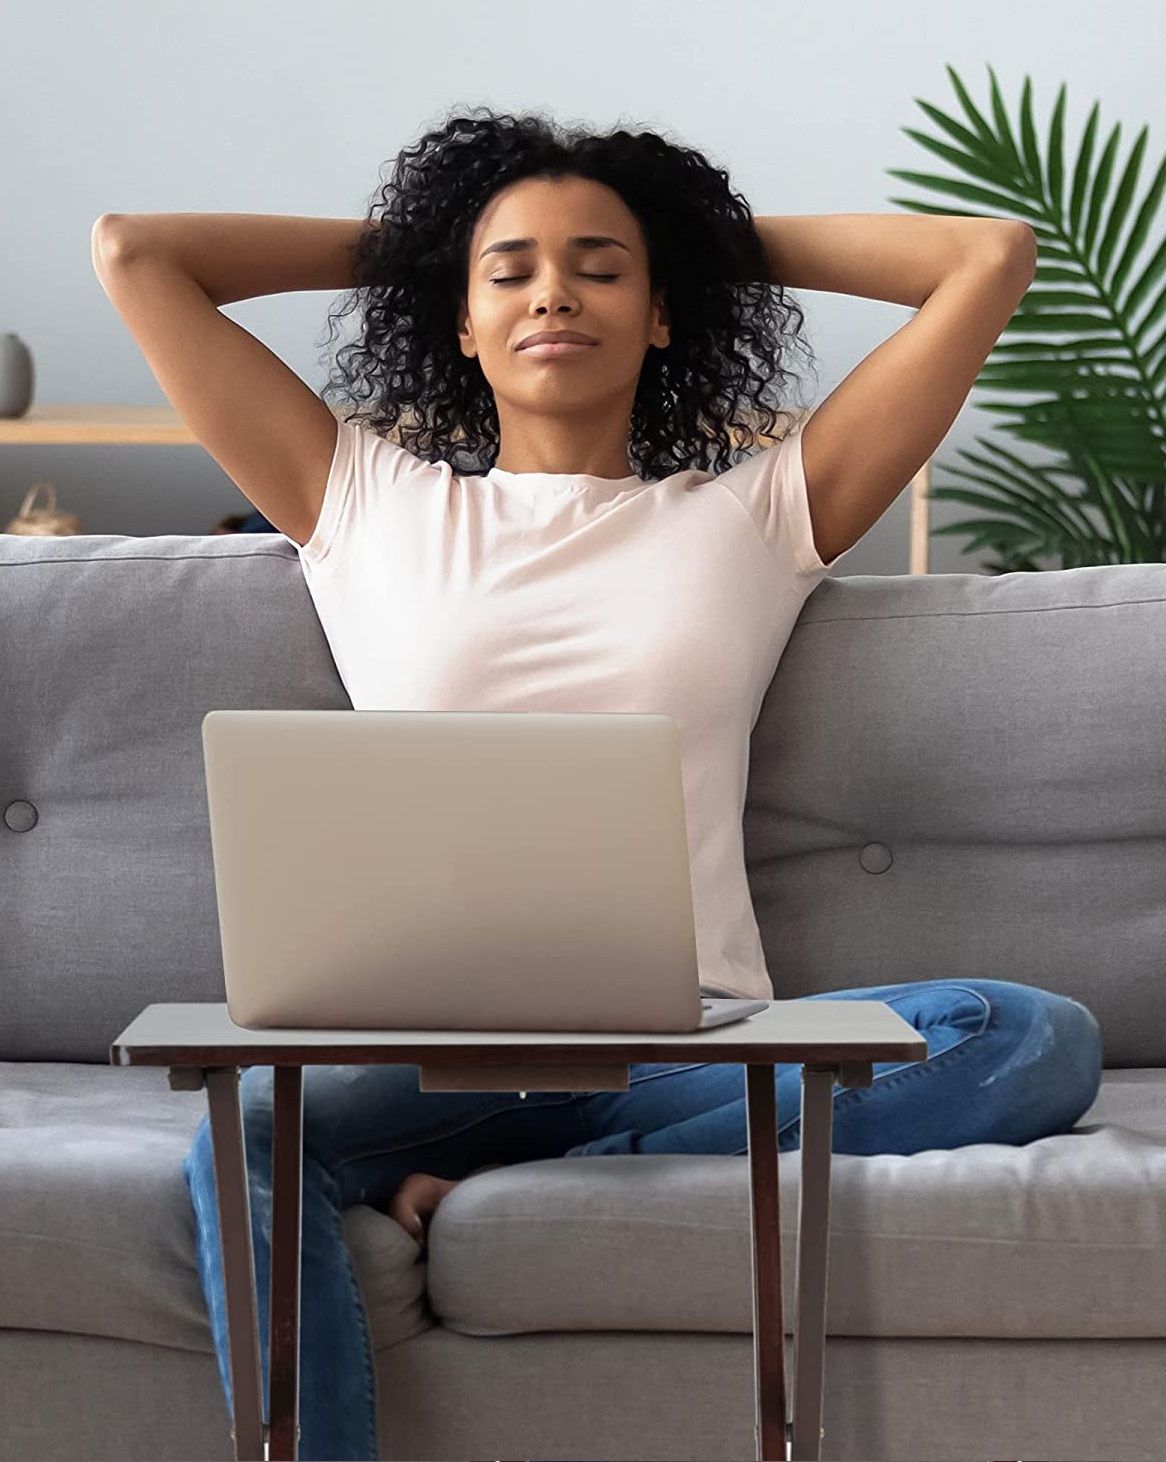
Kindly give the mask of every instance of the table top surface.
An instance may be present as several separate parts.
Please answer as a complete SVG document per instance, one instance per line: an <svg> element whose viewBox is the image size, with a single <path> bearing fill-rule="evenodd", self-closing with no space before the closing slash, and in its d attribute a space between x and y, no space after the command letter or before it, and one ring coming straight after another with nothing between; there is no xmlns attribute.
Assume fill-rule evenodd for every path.
<svg viewBox="0 0 1166 1462"><path fill-rule="evenodd" d="M517 1056L555 1063L569 1059L619 1063L697 1060L701 1062L904 1061L925 1060L928 1046L919 1031L881 1000L771 1000L766 1009L733 1024L686 1033L265 1028L252 1030L233 1023L225 1002L151 1004L144 1009L110 1046L110 1064L188 1066L392 1062L417 1063L447 1056L460 1062L507 1065Z"/></svg>

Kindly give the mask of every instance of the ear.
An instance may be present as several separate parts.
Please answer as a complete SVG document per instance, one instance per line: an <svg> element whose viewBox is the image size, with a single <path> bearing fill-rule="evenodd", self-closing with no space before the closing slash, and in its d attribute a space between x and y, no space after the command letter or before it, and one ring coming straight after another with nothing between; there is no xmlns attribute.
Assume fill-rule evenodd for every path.
<svg viewBox="0 0 1166 1462"><path fill-rule="evenodd" d="M653 294L653 299L657 314L658 323L653 336L662 335L661 339L653 338L653 343L665 348L671 343L671 316L669 308L666 302L666 291L662 289Z"/></svg>
<svg viewBox="0 0 1166 1462"><path fill-rule="evenodd" d="M468 311L468 301L464 295L460 303L457 315L457 334L462 353L469 358L474 358L476 354L476 346L469 340Z"/></svg>

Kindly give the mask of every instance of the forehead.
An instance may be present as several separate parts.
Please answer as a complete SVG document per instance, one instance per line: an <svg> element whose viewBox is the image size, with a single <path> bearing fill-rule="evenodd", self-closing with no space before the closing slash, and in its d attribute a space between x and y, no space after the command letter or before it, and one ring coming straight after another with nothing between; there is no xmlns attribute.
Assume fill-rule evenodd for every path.
<svg viewBox="0 0 1166 1462"><path fill-rule="evenodd" d="M611 237L625 245L628 252L633 254L639 245L638 230L634 216L614 190L592 180L571 177L560 179L524 179L492 198L477 221L471 240L472 259L478 262L483 250L503 241L530 239L529 248L556 247L595 247L594 239Z"/></svg>

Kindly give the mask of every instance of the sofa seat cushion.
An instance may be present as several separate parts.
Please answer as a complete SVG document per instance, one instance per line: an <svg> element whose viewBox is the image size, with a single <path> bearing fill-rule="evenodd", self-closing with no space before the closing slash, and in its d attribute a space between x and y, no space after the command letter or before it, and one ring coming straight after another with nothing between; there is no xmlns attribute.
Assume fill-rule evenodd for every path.
<svg viewBox="0 0 1166 1462"><path fill-rule="evenodd" d="M109 1067L85 1063L5 1062L0 1071L0 1327L107 1336L213 1353L213 1344L195 1257L196 1222L181 1165L207 1108L206 1091L171 1091L165 1067ZM432 1327L424 1300L425 1275L416 1244L393 1219L362 1204L343 1213L342 1220L378 1349Z"/></svg>
<svg viewBox="0 0 1166 1462"><path fill-rule="evenodd" d="M833 1156L827 1330L855 1336L1161 1337L1166 1295L1166 1070L1107 1070L1097 1101L1072 1133L1020 1147L989 1144L905 1156ZM437 1321L470 1336L561 1330L664 1330L750 1333L752 1314L747 1165L741 1156L584 1156L522 1163L475 1175L452 1191L433 1216L426 1264L416 1243L389 1217L363 1204L342 1219L378 1349L419 1333ZM181 1164L206 1107L206 1092L172 1092L165 1069L22 1062L0 1065L0 1326L96 1334L210 1352L210 1332L195 1261L195 1224ZM780 1178L787 1329L792 1323L800 1152L781 1157Z"/></svg>
<svg viewBox="0 0 1166 1462"><path fill-rule="evenodd" d="M1020 1146L982 1144L910 1155L832 1156L827 1315L828 1333L865 1337L1162 1337L1166 1308L1166 1069L1106 1070L1097 1100L1071 1133ZM748 1169L743 1156L687 1155L595 1155L530 1162L479 1175L450 1192L434 1214L429 1239L429 1301L439 1322L476 1337L559 1330L751 1331L752 1295ZM801 1152L781 1156L779 1168L786 1329L792 1330Z"/></svg>

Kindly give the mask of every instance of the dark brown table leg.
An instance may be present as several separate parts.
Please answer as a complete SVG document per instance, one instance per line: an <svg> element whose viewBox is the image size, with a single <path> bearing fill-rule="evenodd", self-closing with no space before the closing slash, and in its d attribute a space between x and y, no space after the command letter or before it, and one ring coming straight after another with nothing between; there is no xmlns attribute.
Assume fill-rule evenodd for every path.
<svg viewBox="0 0 1166 1462"><path fill-rule="evenodd" d="M268 1455L272 1462L297 1459L299 1436L299 1356L302 1207L303 1067L296 1065L275 1066L274 1079L271 1275L269 1298L269 1384L270 1418Z"/></svg>
<svg viewBox="0 0 1166 1462"><path fill-rule="evenodd" d="M819 1462L821 1454L828 1260L830 1175L834 1086L870 1087L874 1078L871 1062L857 1062L838 1065L803 1063L802 1071L801 1130L801 1183L799 1199L793 1369L793 1412L790 1433L790 1462Z"/></svg>
<svg viewBox="0 0 1166 1462"><path fill-rule="evenodd" d="M260 1356L250 1212L237 1067L207 1068L205 1073L212 1141L227 1313L230 1369L234 1417L231 1431L237 1462L264 1462L264 1448Z"/></svg>
<svg viewBox="0 0 1166 1462"><path fill-rule="evenodd" d="M790 1454L791 1462L819 1462L821 1453L827 1275L829 1227L829 1188L834 1084L837 1067L807 1063L802 1065L801 1132L801 1178L798 1215L793 1368L793 1407Z"/></svg>
<svg viewBox="0 0 1166 1462"><path fill-rule="evenodd" d="M787 1420L782 1289L780 1209L776 1100L774 1065L770 1063L746 1064L746 1098L750 1173L751 1237L754 1295L753 1317L756 1456L762 1462L786 1462Z"/></svg>

